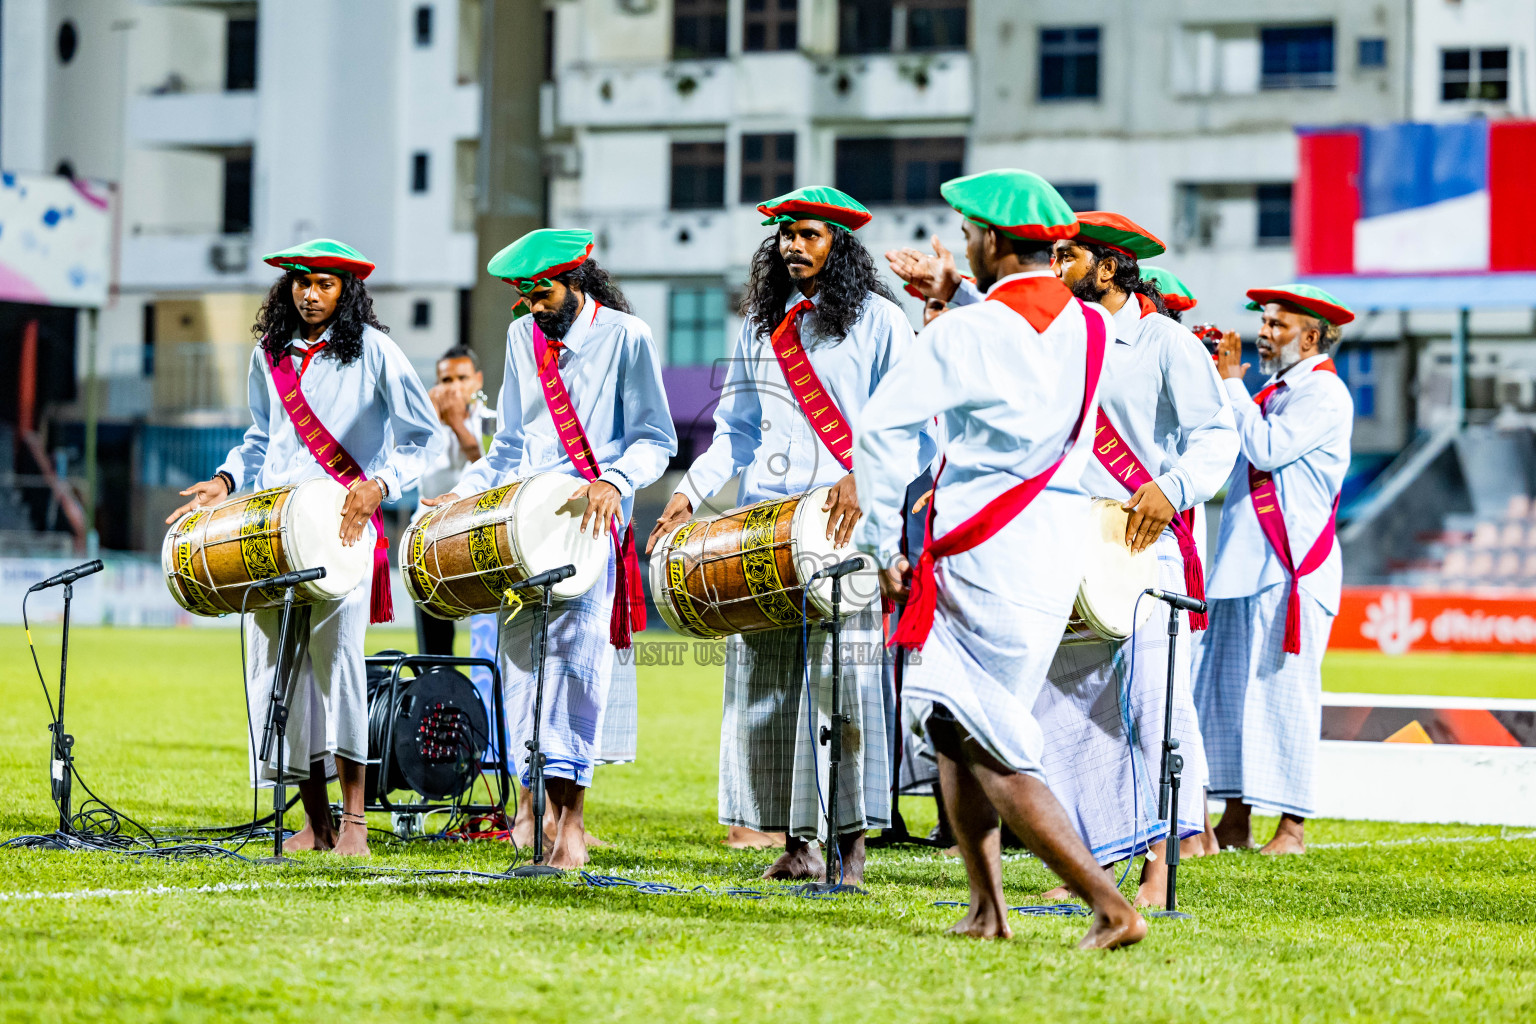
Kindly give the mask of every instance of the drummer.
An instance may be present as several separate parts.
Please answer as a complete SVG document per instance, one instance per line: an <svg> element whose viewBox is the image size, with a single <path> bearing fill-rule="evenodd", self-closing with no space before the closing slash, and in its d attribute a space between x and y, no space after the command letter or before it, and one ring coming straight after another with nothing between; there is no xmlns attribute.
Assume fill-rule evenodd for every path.
<svg viewBox="0 0 1536 1024"><path fill-rule="evenodd" d="M695 460L652 532L648 551L661 536L702 510L703 503L740 472L737 506L798 495L820 485L832 488L822 509L830 514L827 540L846 546L861 514L851 466L852 424L884 375L913 341L912 327L854 233L872 218L858 201L834 188L810 185L759 205L773 231L754 252L742 326L726 376L712 446ZM879 658L851 657L844 660L843 705L853 719L845 731L843 765L838 784L837 847L826 866L810 843L825 829L818 794L819 743L808 727L807 689L813 687L816 727L828 721L831 655L823 637L807 658L799 626L728 638L720 761L720 823L767 833L786 833L785 851L764 873L765 879L828 878L854 885L864 877L864 831L890 824L890 745L887 730L892 704ZM843 625L844 651L880 651L882 639L880 612L873 605ZM785 351L798 339L810 370L787 377L771 339L776 333ZM916 475L918 451L912 446L906 480Z"/></svg>
<svg viewBox="0 0 1536 1024"><path fill-rule="evenodd" d="M589 860L583 801L603 752L603 734L616 725L604 716L616 670L634 671L634 658L617 659L613 651L630 646L630 631L644 628L644 597L629 526L635 491L656 482L676 451L676 434L662 382L658 353L648 326L634 315L617 285L591 255L594 237L589 231L542 229L523 236L492 257L486 270L515 287L514 319L508 330L505 375L498 402L502 423L485 458L469 466L451 493L423 501L431 507L545 472L561 472L578 479L571 496L587 500L581 528L615 539L605 579L583 596L557 605L550 621L541 745L546 758L546 792L558 822L548 863L556 868L578 868ZM538 664L532 657L537 615L514 613L499 638L511 751L521 752L530 735ZM520 806L513 837L521 845L531 844L534 824L527 803Z"/></svg>
<svg viewBox="0 0 1536 1024"><path fill-rule="evenodd" d="M285 842L285 850L331 850L344 855L368 855L364 785L368 743L364 634L369 622L390 620L387 539L378 534L375 513L383 499L412 489L433 455L438 418L417 373L377 319L364 280L375 267L352 247L324 238L264 257L265 262L286 272L270 289L252 330L258 342L249 364L248 391L253 424L213 477L181 492L193 499L173 512L167 523L200 506L214 505L246 486L259 491L335 474L338 466L355 464L365 478L352 484L342 510L341 541L375 545L374 587L360 586L345 597L294 609L296 688L291 691L285 763L290 782L297 781L305 813L304 828ZM254 721L263 717L276 667L280 609L254 611L247 624L247 690ZM342 793L341 827L334 827L326 788L332 760ZM296 401L320 422L314 429L297 432L290 411ZM275 779L276 754L259 768L259 779ZM275 377L296 377L301 387L279 389Z"/></svg>

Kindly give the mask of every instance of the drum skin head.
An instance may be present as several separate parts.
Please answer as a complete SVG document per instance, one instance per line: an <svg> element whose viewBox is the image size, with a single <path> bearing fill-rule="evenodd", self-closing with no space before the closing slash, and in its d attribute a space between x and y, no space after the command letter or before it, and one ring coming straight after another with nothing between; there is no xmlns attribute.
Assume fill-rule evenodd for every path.
<svg viewBox="0 0 1536 1024"><path fill-rule="evenodd" d="M1091 507L1083 553L1083 577L1079 587L1077 607L1100 635L1124 639L1151 614L1157 603L1150 599L1141 602L1141 614L1138 621L1135 612L1137 598L1144 590L1158 586L1158 558L1154 544L1135 555L1123 541L1129 516L1114 499L1095 498Z"/></svg>
<svg viewBox="0 0 1536 1024"><path fill-rule="evenodd" d="M287 523L295 562L302 568L326 567L326 577L301 586L316 600L331 600L350 594L371 571L373 560L373 543L366 534L350 547L343 545L339 535L342 508L347 495L347 488L326 476L307 480L297 485L290 506L297 511Z"/></svg>
<svg viewBox="0 0 1536 1024"><path fill-rule="evenodd" d="M805 579L821 569L830 567L857 553L851 544L839 547L825 537L831 514L823 510L831 488L823 486L809 491L797 507L791 533L795 563ZM876 601L879 595L878 575L869 556L862 555L866 568L842 578L840 609L846 615L862 611ZM808 605L819 613L818 618L831 616L832 580L823 578L810 586Z"/></svg>
<svg viewBox="0 0 1536 1024"><path fill-rule="evenodd" d="M529 577L568 564L576 565L576 573L552 587L552 596L558 600L567 600L582 596L599 582L606 570L613 544L610 532L604 529L597 538L579 528L587 503L585 498L571 499L570 495L583 484L581 480L558 473L544 473L527 479L514 497L512 544Z"/></svg>

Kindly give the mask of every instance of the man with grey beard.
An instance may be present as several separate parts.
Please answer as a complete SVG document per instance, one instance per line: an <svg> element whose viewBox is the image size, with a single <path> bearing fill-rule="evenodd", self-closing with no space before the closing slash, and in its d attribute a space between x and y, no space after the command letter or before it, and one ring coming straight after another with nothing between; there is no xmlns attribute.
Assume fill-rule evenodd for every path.
<svg viewBox="0 0 1536 1024"><path fill-rule="evenodd" d="M1349 464L1354 404L1329 355L1354 313L1328 293L1310 285L1290 284L1247 291L1250 309L1262 311L1257 348L1268 382L1251 400L1245 387L1240 335L1228 331L1218 349L1218 370L1236 413L1241 454L1229 479L1212 572L1206 590L1210 606L1209 627L1195 685L1195 699L1209 767L1210 795L1228 802L1214 835L1222 847L1253 847L1250 815L1253 804L1278 809L1283 815L1274 835L1260 851L1267 854L1303 853L1305 820L1315 807L1315 761L1320 735L1320 667L1340 598L1342 564L1333 536L1339 497Z"/></svg>

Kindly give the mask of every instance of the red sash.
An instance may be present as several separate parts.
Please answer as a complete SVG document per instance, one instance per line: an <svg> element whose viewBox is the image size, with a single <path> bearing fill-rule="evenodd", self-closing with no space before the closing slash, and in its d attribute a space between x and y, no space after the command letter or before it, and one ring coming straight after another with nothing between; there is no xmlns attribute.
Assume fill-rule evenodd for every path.
<svg viewBox="0 0 1536 1024"><path fill-rule="evenodd" d="M361 467L336 439L313 411L302 393L299 375L286 355L275 360L264 350L278 396L298 435L310 453L331 478L346 487L367 479ZM376 533L370 603L370 623L391 622L394 617L389 566L389 542L383 525L381 511L375 508L371 521ZM305 368L316 350L317 346L304 357Z"/></svg>
<svg viewBox="0 0 1536 1024"><path fill-rule="evenodd" d="M1154 480L1106 416L1101 406L1097 413L1094 452L1099 464L1133 493ZM1184 566L1185 593L1203 602L1205 596L1203 570L1194 533L1194 510L1190 509L1176 514L1169 524L1174 531ZM1207 629L1206 614L1190 612L1189 619L1191 631Z"/></svg>
<svg viewBox="0 0 1536 1024"><path fill-rule="evenodd" d="M1074 446L1093 406L1104 358L1106 335L1102 319L1077 300L1087 325L1087 352L1083 403L1067 443L1058 458L1047 469L1005 491L940 539L933 539L932 530L938 483L945 464L940 467L929 504L925 530L928 541L912 573L910 593L896 631L887 645L921 649L931 629L937 602L935 560L969 550L991 538L1023 511L1046 486ZM1003 302L1038 326L1042 305L1035 280L1050 280L1064 293L1068 290L1053 279L1025 279L994 289L987 299Z"/></svg>
<svg viewBox="0 0 1536 1024"><path fill-rule="evenodd" d="M1260 528L1285 569L1288 579L1287 609L1283 649L1287 654L1299 654L1301 649L1299 580L1319 568L1332 550L1335 538L1336 518L1339 501L1336 496L1327 522L1298 567L1293 560L1287 532L1272 473L1258 470L1250 461L1248 468L1250 497ZM1261 390L1255 399L1263 414L1267 414L1268 400L1287 384L1283 381L1278 381ZM1326 359L1313 368L1313 372L1338 372L1332 359Z"/></svg>
<svg viewBox="0 0 1536 1024"><path fill-rule="evenodd" d="M815 307L809 299L799 302L772 332L770 341L782 372L797 403L828 451L845 471L852 471L852 432L847 420L824 389L801 344L798 325L800 316Z"/></svg>
<svg viewBox="0 0 1536 1024"><path fill-rule="evenodd" d="M576 470L588 482L597 480L601 470L560 375L557 358L545 358L551 346L535 322L532 329L535 362L538 367L543 394L562 445ZM615 591L610 624L610 642L617 650L631 647L631 632L645 630L646 620L642 583L632 525L628 524L621 534L616 516L609 524L616 555ZM599 306L596 299L587 298L593 305L592 316L594 320Z"/></svg>

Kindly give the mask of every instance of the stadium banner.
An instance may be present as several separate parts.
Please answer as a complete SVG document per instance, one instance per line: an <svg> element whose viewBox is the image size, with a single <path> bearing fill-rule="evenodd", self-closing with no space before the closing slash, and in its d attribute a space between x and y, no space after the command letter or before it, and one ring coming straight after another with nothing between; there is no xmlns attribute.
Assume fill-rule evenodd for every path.
<svg viewBox="0 0 1536 1024"><path fill-rule="evenodd" d="M1331 635L1329 648L1378 650L1391 656L1415 652L1494 652L1536 654L1536 593L1510 593L1431 591L1406 588L1344 587Z"/></svg>
<svg viewBox="0 0 1536 1024"><path fill-rule="evenodd" d="M1495 274L1536 270L1536 205L1528 200L1536 186L1536 121L1476 119L1446 123L1406 123L1297 128L1299 164L1293 216L1297 270L1302 276L1335 275Z"/></svg>
<svg viewBox="0 0 1536 1024"><path fill-rule="evenodd" d="M112 228L110 195L103 184L62 177L0 172L0 300L32 304L99 308L107 302Z"/></svg>

